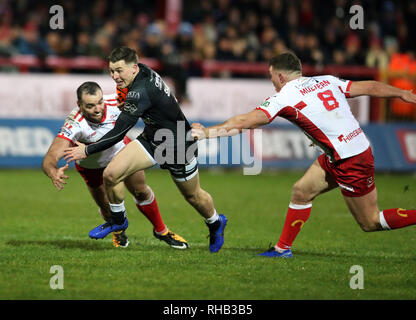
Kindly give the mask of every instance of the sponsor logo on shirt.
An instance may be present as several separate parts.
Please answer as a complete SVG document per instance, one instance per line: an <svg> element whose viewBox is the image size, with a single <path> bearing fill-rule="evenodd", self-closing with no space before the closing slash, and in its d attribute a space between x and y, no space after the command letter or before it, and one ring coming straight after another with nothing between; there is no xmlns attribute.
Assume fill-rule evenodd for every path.
<svg viewBox="0 0 416 320"><path fill-rule="evenodd" d="M137 111L137 107L134 105L128 102L125 102L124 108L123 110L132 114L133 114Z"/></svg>
<svg viewBox="0 0 416 320"><path fill-rule="evenodd" d="M139 92L132 91L128 92L128 93L126 97L126 99L130 98L131 99L139 99L140 97L140 96Z"/></svg>
<svg viewBox="0 0 416 320"><path fill-rule="evenodd" d="M261 107L268 107L270 104L270 102L268 101L264 101L261 105Z"/></svg>
<svg viewBox="0 0 416 320"><path fill-rule="evenodd" d="M69 136L72 134L71 130L64 126L63 128L62 126L59 132L60 135Z"/></svg>
<svg viewBox="0 0 416 320"><path fill-rule="evenodd" d="M338 136L338 139L341 143L343 140L346 144L347 143L363 132L361 128L359 128L347 134L347 136L342 135Z"/></svg>

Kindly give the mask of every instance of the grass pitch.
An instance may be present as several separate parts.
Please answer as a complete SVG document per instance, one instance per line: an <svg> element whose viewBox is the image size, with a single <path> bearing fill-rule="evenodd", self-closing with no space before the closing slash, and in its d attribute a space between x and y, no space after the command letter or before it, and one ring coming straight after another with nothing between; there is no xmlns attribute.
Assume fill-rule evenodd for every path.
<svg viewBox="0 0 416 320"><path fill-rule="evenodd" d="M225 235L225 245L219 253L211 254L208 249L208 231L201 217L184 201L165 170L147 170L148 182L155 192L165 224L189 241L190 249L184 251L172 249L152 236L152 226L135 207L132 197L128 194L126 201L130 225L127 231L130 241L129 248L113 248L110 236L102 240L89 240L88 231L102 222L96 207L81 178L75 171L69 169L70 181L63 191L58 192L40 170L0 170L0 299L187 299L225 299L252 300L305 299L416 299L416 255L415 250L416 230L415 226L387 232L363 233L347 209L338 189L317 198L314 202L311 216L293 245L294 259L272 259L255 256L276 242L283 225L293 183L302 176L302 172L267 173L257 176L243 176L241 171L220 173L201 171L201 186L213 195L217 212L226 214L229 220ZM380 208L416 208L416 177L409 175L391 175L377 174L376 179ZM50 289L50 267L58 264L64 269L64 290ZM354 274L349 272L353 265L362 266L364 273L364 289L350 289L350 281Z"/></svg>

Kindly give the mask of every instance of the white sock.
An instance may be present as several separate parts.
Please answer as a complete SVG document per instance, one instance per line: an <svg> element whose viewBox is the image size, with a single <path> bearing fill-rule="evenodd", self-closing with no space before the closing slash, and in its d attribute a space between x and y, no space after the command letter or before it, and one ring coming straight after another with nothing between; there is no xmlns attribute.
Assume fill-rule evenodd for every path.
<svg viewBox="0 0 416 320"><path fill-rule="evenodd" d="M380 211L379 215L380 223L384 231L385 230L389 230L391 229L389 225L387 223L384 217L383 211Z"/></svg>
<svg viewBox="0 0 416 320"><path fill-rule="evenodd" d="M281 248L276 245L274 247L277 252L282 253L282 252L287 250L291 248L287 248L285 249Z"/></svg>
<svg viewBox="0 0 416 320"><path fill-rule="evenodd" d="M140 202L134 197L133 198L136 204L140 206L144 205L148 205L152 203L153 202L155 197L153 191L150 187L148 187L150 191L150 196L149 198L145 200Z"/></svg>
<svg viewBox="0 0 416 320"><path fill-rule="evenodd" d="M111 211L116 213L117 212L122 212L127 210L125 210L124 201L123 201L119 204L115 204L109 203L109 204Z"/></svg>
<svg viewBox="0 0 416 320"><path fill-rule="evenodd" d="M158 232L154 230L155 233L159 235L163 235L165 233L169 230L166 226L165 229L163 231L159 232Z"/></svg>
<svg viewBox="0 0 416 320"><path fill-rule="evenodd" d="M219 216L214 208L214 212L213 216L212 216L209 218L205 219L206 223L211 224L218 220L219 220Z"/></svg>

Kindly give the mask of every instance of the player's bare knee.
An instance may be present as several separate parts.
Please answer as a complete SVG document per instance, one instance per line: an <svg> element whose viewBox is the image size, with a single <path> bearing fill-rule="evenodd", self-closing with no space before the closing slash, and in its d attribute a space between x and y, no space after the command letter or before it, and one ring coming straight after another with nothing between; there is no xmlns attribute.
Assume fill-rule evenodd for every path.
<svg viewBox="0 0 416 320"><path fill-rule="evenodd" d="M367 232L371 232L379 230L373 225L369 224L360 224L360 226L362 230L362 231Z"/></svg>
<svg viewBox="0 0 416 320"><path fill-rule="evenodd" d="M145 184L145 188L138 188L133 191L133 195L137 201L141 202L149 199L149 198L151 194L149 190Z"/></svg>
<svg viewBox="0 0 416 320"><path fill-rule="evenodd" d="M293 185L292 190L291 201L303 202L307 202L311 200L309 194L302 185L298 182L297 182Z"/></svg>
<svg viewBox="0 0 416 320"><path fill-rule="evenodd" d="M196 205L199 204L201 198L200 196L200 192L196 191L189 193L183 194L186 201L192 205Z"/></svg>
<svg viewBox="0 0 416 320"><path fill-rule="evenodd" d="M108 167L104 170L103 175L103 180L105 185L108 186L113 186L117 185L120 181L118 175L112 170L108 170L107 171Z"/></svg>
<svg viewBox="0 0 416 320"><path fill-rule="evenodd" d="M378 219L367 219L364 221L360 221L359 224L361 228L364 232L372 232L382 230L381 224L380 223Z"/></svg>
<svg viewBox="0 0 416 320"><path fill-rule="evenodd" d="M189 202L191 204L197 204L199 200L198 200L199 198L197 194L195 193L191 193L193 194L188 194L184 195L185 198L187 202Z"/></svg>
<svg viewBox="0 0 416 320"><path fill-rule="evenodd" d="M148 198L146 193L136 193L134 196L137 201L142 202L146 200L148 199L146 198Z"/></svg>

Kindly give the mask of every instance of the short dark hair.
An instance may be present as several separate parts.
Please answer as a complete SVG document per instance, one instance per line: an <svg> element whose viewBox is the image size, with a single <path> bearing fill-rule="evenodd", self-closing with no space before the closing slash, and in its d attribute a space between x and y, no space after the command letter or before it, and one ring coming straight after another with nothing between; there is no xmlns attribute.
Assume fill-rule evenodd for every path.
<svg viewBox="0 0 416 320"><path fill-rule="evenodd" d="M302 67L300 59L293 53L291 52L286 52L275 56L271 58L269 62L269 66L271 66L276 70L282 70L294 72L302 72Z"/></svg>
<svg viewBox="0 0 416 320"><path fill-rule="evenodd" d="M133 63L137 64L138 62L138 57L136 51L126 46L122 46L114 49L113 49L108 57L108 60L113 63L118 61L123 60L127 63Z"/></svg>
<svg viewBox="0 0 416 320"><path fill-rule="evenodd" d="M98 90L102 91L101 87L95 82L90 81L86 82L85 82L78 87L77 92L77 98L80 103L82 100L82 94L84 93L92 95L94 95L97 91Z"/></svg>

